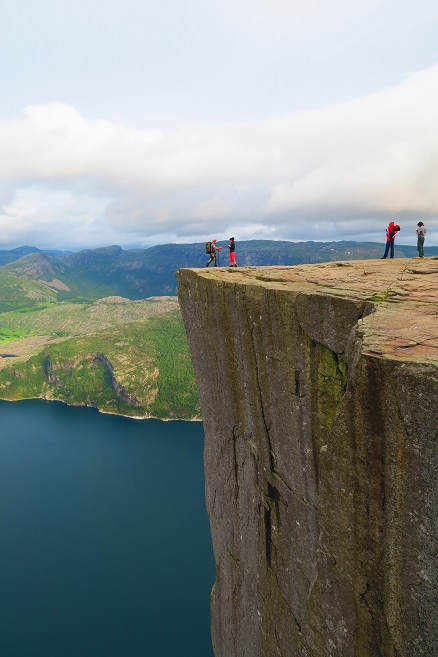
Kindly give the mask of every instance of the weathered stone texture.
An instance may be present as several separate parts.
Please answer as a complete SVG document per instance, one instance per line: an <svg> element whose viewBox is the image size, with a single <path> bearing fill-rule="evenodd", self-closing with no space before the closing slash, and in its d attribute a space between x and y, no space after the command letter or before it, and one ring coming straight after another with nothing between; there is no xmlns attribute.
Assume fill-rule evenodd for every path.
<svg viewBox="0 0 438 657"><path fill-rule="evenodd" d="M197 378L205 429L206 494L218 574L212 595L212 633L216 657L430 657L438 655L435 601L436 582L437 494L436 408L438 397L438 262L395 260L290 267L179 271L179 295Z"/></svg>

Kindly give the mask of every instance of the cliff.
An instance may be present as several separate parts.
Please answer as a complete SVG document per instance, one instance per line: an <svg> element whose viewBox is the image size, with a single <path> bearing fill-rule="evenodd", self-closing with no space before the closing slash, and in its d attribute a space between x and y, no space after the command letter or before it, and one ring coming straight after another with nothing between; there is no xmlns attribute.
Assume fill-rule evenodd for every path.
<svg viewBox="0 0 438 657"><path fill-rule="evenodd" d="M395 259L287 267L228 269L185 269L178 272L179 296L196 374L205 429L206 495L217 569L212 598L212 634L216 657L413 657L438 655L436 612L437 439L436 408L438 397L438 260Z"/></svg>

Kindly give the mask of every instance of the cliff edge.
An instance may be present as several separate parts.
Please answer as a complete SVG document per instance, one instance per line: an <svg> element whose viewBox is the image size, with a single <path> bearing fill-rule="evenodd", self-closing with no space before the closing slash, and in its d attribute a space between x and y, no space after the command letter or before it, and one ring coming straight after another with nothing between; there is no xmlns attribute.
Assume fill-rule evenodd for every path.
<svg viewBox="0 0 438 657"><path fill-rule="evenodd" d="M185 269L178 272L179 296L196 375L205 430L206 495L217 569L212 598L212 638L216 657L413 657L438 655L436 612L437 466L438 334L438 260L395 259L287 267Z"/></svg>

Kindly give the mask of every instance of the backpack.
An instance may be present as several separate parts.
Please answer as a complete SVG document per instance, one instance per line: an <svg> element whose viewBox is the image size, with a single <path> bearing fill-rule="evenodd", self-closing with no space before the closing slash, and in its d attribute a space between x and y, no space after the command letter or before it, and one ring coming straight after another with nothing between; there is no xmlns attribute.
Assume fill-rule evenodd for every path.
<svg viewBox="0 0 438 657"><path fill-rule="evenodd" d="M207 254L211 254L211 242L209 241L208 242L207 241L205 245L206 249L206 252Z"/></svg>

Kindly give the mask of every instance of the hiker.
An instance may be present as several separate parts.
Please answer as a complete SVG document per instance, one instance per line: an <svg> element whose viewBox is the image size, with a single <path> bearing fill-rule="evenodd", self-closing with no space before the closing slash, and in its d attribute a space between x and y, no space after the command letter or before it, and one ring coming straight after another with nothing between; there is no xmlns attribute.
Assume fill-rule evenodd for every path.
<svg viewBox="0 0 438 657"><path fill-rule="evenodd" d="M236 247L234 237L229 237L230 242L231 243L227 245L230 251L229 250L230 258L230 267L237 267L235 256Z"/></svg>
<svg viewBox="0 0 438 657"><path fill-rule="evenodd" d="M422 221L418 222L416 231L417 237L417 247L419 255L418 257L420 258L424 258L424 250L423 248L425 239L425 235L427 231L427 229Z"/></svg>
<svg viewBox="0 0 438 657"><path fill-rule="evenodd" d="M385 250L384 254L381 259L386 259L388 255L388 252L390 252L390 258L394 258L394 241L397 234L400 230L400 226L391 221L388 226L386 230L386 243Z"/></svg>
<svg viewBox="0 0 438 657"><path fill-rule="evenodd" d="M210 254L210 258L208 262L207 262L205 266L208 267L213 260L215 268L217 265L216 254L216 250L219 250L216 246L217 239L213 239L211 242L207 242L206 245L206 253Z"/></svg>

